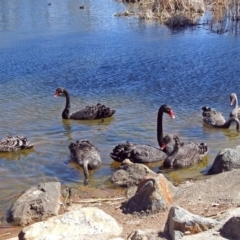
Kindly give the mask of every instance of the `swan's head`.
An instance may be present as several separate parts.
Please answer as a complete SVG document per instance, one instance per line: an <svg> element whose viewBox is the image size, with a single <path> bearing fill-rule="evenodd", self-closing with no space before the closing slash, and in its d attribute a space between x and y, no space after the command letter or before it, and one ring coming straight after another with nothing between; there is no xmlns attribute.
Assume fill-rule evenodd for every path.
<svg viewBox="0 0 240 240"><path fill-rule="evenodd" d="M233 94L230 94L230 105L232 106L236 101L237 97L235 93L231 93Z"/></svg>
<svg viewBox="0 0 240 240"><path fill-rule="evenodd" d="M180 142L180 140L178 136L174 135L173 138L175 142L174 147L174 149L178 149L182 146L184 145L184 144Z"/></svg>
<svg viewBox="0 0 240 240"><path fill-rule="evenodd" d="M171 118L175 119L175 116L172 109L169 105L162 105L161 107L163 111L164 112L168 114L168 116L169 114Z"/></svg>
<svg viewBox="0 0 240 240"><path fill-rule="evenodd" d="M168 135L167 135L163 137L162 142L160 148L162 150L164 150L166 147L171 141L171 137Z"/></svg>
<svg viewBox="0 0 240 240"><path fill-rule="evenodd" d="M65 94L65 90L66 91L63 87L58 87L60 88L57 88L55 92L54 97L58 97L60 94L60 96Z"/></svg>
<svg viewBox="0 0 240 240"><path fill-rule="evenodd" d="M206 106L202 106L201 109L203 111L211 111L212 109L210 107Z"/></svg>

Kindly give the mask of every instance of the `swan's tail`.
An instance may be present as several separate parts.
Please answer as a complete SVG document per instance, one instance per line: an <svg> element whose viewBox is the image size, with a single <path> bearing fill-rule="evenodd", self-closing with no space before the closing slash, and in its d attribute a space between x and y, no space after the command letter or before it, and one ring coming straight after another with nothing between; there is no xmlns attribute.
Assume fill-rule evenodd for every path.
<svg viewBox="0 0 240 240"><path fill-rule="evenodd" d="M106 107L106 106L99 103L96 106L97 110L98 108L97 113L97 117L95 118L105 118L113 116L116 111L116 110L111 109L108 107Z"/></svg>
<svg viewBox="0 0 240 240"><path fill-rule="evenodd" d="M9 135L7 135L1 140L0 145L0 152L11 152L24 149L28 149L34 147L34 144L29 141L26 137L20 136L16 136L16 137Z"/></svg>
<svg viewBox="0 0 240 240"><path fill-rule="evenodd" d="M129 159L131 156L132 148L133 144L131 144L131 143L127 141L126 143L116 145L110 154L110 157L114 160L118 162L121 162L127 158Z"/></svg>
<svg viewBox="0 0 240 240"><path fill-rule="evenodd" d="M205 143L200 143L199 145L198 143L199 153L200 154L205 156L207 153L209 149L208 148L207 144Z"/></svg>

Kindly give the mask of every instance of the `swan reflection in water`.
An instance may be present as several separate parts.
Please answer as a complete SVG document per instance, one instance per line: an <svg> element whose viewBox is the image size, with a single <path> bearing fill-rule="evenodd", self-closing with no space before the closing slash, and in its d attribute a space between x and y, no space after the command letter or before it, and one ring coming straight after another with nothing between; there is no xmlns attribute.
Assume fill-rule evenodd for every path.
<svg viewBox="0 0 240 240"><path fill-rule="evenodd" d="M66 135L68 140L72 140L73 139L72 134L74 133L74 129L73 129L72 124L74 124L73 126L76 126L76 123L80 125L82 126L80 127L88 126L92 127L94 126L98 128L98 126L102 129L100 130L105 130L101 128L103 128L109 125L114 121L114 117L109 117L111 118L103 119L98 119L89 121L87 120L80 120L74 121L74 123L70 122L72 121L68 119L62 119L62 123L64 130L65 130L64 135ZM79 128L78 126L78 130L79 132ZM79 140L81 139L76 139Z"/></svg>
<svg viewBox="0 0 240 240"><path fill-rule="evenodd" d="M35 151L34 148L30 148L32 149L27 149L15 152L0 152L0 159L11 160L16 160L20 161L23 158L27 157L27 156Z"/></svg>
<svg viewBox="0 0 240 240"><path fill-rule="evenodd" d="M238 138L240 136L240 132L238 130L237 132L235 128L224 129L222 128L212 128L211 126L207 125L204 122L203 126L203 130L204 134L213 135L216 139L216 135L214 134L221 132L219 133L225 134L223 135L229 138L229 140L230 140Z"/></svg>

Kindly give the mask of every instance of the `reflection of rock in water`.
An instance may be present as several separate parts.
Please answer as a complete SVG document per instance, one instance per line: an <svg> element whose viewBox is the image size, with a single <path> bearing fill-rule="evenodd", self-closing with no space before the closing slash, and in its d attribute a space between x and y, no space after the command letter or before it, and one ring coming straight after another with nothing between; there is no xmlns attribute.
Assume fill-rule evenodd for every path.
<svg viewBox="0 0 240 240"><path fill-rule="evenodd" d="M213 4L211 6L212 17L210 23L210 29L215 32L219 34L229 32L235 35L239 34L240 24L240 0L220 0L222 1L217 1Z"/></svg>

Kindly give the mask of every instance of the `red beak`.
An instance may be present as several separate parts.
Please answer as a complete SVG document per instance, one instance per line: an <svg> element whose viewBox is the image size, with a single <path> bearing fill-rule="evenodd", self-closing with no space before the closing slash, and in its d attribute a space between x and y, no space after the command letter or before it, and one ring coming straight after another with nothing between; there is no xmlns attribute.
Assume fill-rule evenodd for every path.
<svg viewBox="0 0 240 240"><path fill-rule="evenodd" d="M163 145L162 143L162 146L160 148L162 151L166 146L165 142Z"/></svg>
<svg viewBox="0 0 240 240"><path fill-rule="evenodd" d="M58 93L57 91L54 95L54 97L58 97Z"/></svg>
<svg viewBox="0 0 240 240"><path fill-rule="evenodd" d="M175 116L172 110L171 111L170 109L169 114L173 119L175 119Z"/></svg>

